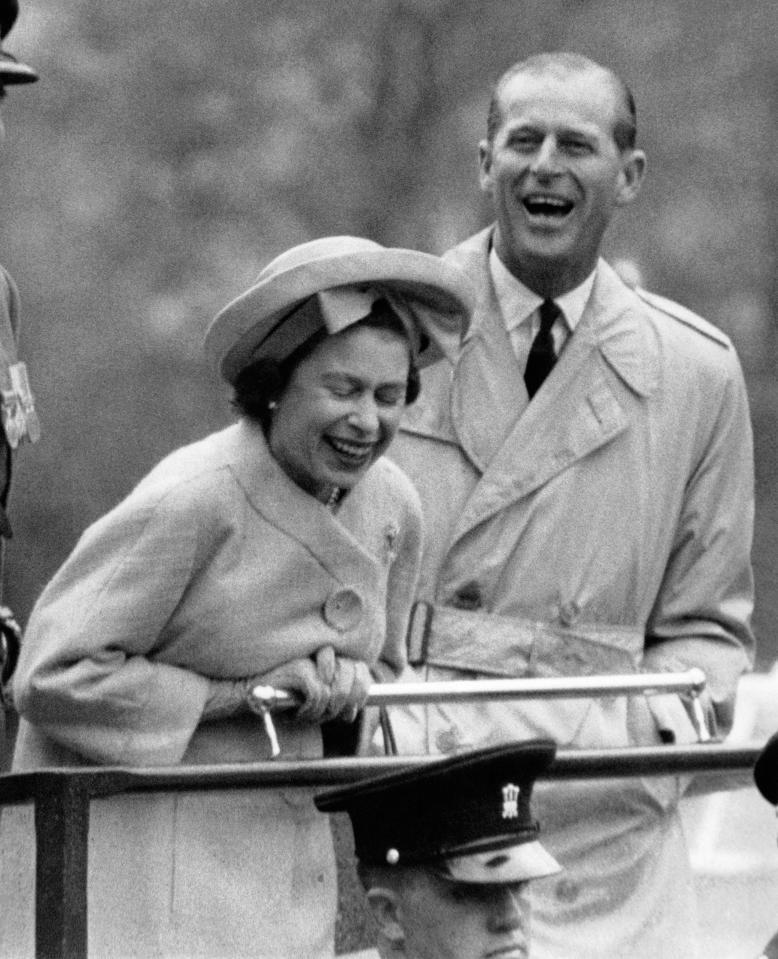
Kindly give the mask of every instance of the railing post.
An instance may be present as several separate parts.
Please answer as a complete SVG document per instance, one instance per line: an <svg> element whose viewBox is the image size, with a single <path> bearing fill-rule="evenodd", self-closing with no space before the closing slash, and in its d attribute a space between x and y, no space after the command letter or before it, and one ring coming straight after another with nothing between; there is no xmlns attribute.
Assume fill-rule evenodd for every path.
<svg viewBox="0 0 778 959"><path fill-rule="evenodd" d="M37 796L35 804L36 860L36 959L87 959L87 857L90 792L83 779L64 773L52 773L46 776L46 788Z"/></svg>

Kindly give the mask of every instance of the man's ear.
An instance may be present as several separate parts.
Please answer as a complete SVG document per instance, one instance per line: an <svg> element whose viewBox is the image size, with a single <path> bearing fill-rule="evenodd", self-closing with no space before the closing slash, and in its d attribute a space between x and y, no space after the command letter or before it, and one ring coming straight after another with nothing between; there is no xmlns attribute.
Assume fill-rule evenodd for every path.
<svg viewBox="0 0 778 959"><path fill-rule="evenodd" d="M396 892L389 888L381 886L374 886L367 891L366 896L369 906L378 926L381 939L388 944L393 951L399 954L404 953L405 934L399 919L399 898Z"/></svg>
<svg viewBox="0 0 778 959"><path fill-rule="evenodd" d="M490 143L486 138L479 142L479 182L482 191L491 197L493 184L491 171L492 169L492 147Z"/></svg>
<svg viewBox="0 0 778 959"><path fill-rule="evenodd" d="M620 175L619 191L617 197L617 205L621 206L631 203L638 195L645 175L646 167L646 155L642 150L632 149L624 153L622 160L622 167Z"/></svg>

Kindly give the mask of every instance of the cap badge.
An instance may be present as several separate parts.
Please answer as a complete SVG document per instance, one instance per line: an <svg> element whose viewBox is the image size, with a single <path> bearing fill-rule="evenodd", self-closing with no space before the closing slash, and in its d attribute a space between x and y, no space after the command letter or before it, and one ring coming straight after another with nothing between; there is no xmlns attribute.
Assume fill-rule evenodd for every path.
<svg viewBox="0 0 778 959"><path fill-rule="evenodd" d="M520 788L514 784L510 783L502 787L502 818L507 819L518 818L518 802L520 794Z"/></svg>

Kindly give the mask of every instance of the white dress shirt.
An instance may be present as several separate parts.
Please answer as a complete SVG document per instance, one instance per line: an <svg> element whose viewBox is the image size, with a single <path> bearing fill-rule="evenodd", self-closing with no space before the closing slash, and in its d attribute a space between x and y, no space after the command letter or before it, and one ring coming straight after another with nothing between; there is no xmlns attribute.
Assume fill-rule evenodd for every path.
<svg viewBox="0 0 778 959"><path fill-rule="evenodd" d="M544 299L520 282L506 267L492 248L489 259L490 270L502 316L515 354L522 369L524 369L532 342L540 327L539 308ZM558 356L579 322L593 287L595 270L578 286L554 300L564 315L555 322L552 329L555 351Z"/></svg>

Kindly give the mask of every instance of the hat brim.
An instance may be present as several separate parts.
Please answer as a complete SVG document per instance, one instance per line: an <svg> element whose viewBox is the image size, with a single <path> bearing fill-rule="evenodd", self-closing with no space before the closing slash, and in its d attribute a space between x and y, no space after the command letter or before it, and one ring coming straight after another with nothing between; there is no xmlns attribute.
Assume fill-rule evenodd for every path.
<svg viewBox="0 0 778 959"><path fill-rule="evenodd" d="M431 340L430 347L419 355L419 365L426 365L441 355L452 335L461 332L472 308L472 291L466 279L458 269L436 256L415 251L395 248L380 248L329 256L302 263L260 281L225 307L212 322L206 334L204 349L226 380L233 384L242 368L261 356L261 344L281 318L317 292L342 286L371 284L384 287L407 299L416 321Z"/></svg>
<svg viewBox="0 0 778 959"><path fill-rule="evenodd" d="M479 884L501 884L527 881L552 875L561 871L561 867L554 857L545 849L539 841L535 840L482 852L473 853L457 856L447 856L437 871L446 878L457 882Z"/></svg>

